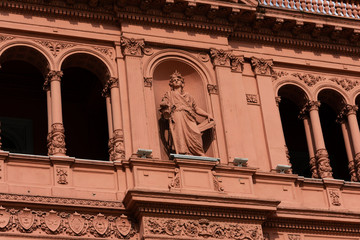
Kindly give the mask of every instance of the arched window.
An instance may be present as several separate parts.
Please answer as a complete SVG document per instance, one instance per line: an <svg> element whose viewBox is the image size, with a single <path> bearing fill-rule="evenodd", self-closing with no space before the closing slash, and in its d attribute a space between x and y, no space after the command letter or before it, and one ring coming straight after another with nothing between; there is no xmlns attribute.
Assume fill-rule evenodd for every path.
<svg viewBox="0 0 360 240"><path fill-rule="evenodd" d="M48 70L48 62L44 55L33 48L25 46L15 46L9 48L2 53L0 57L0 120L2 123L2 140L3 142L2 149L17 153L22 153L43 155L47 154L46 142L47 130L45 126L47 126L47 118L46 95L43 89L44 77Z"/></svg>
<svg viewBox="0 0 360 240"><path fill-rule="evenodd" d="M310 127L304 116L300 116L300 112L308 100L306 95L304 91L300 88L294 85L287 84L281 87L278 92L278 96L281 97L281 101L279 103L279 108L286 144L288 149L293 172L302 176L308 177L312 176L309 163L310 159L310 154L313 158L315 153L309 154L309 150L308 146L304 127ZM310 149L313 151L313 148Z"/></svg>

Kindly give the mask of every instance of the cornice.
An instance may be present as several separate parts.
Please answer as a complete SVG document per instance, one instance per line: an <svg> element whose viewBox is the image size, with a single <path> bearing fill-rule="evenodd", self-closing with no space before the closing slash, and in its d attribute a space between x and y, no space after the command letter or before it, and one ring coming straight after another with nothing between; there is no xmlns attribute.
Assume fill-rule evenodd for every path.
<svg viewBox="0 0 360 240"><path fill-rule="evenodd" d="M132 189L127 192L123 202L127 210L137 215L153 213L179 215L200 216L226 218L233 218L257 221L264 221L267 216L275 211L280 201L249 198L231 197L227 197L222 194L214 195L202 195L201 193L195 194L188 194L176 192L170 192L166 193L159 191L151 191L143 189Z"/></svg>

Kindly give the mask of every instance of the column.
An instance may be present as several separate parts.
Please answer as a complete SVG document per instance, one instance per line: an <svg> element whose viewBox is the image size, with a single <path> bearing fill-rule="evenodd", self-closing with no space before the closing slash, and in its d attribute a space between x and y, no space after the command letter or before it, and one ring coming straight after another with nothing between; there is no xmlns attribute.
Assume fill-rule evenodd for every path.
<svg viewBox="0 0 360 240"><path fill-rule="evenodd" d="M126 74L128 90L129 104L130 120L131 131L132 147L132 153L136 153L138 148L147 149L150 147L149 141L147 125L147 120L145 104L145 98L143 88L144 81L142 69L142 57L144 46L145 45L143 40L138 40L122 37L121 42L123 53L125 57L125 62Z"/></svg>
<svg viewBox="0 0 360 240"><path fill-rule="evenodd" d="M273 63L271 59L259 59L252 56L251 62L256 78L261 106L261 111L262 115L265 134L267 144L267 148L270 160L270 166L271 170L274 170L278 164L286 165L288 164L286 156L285 141L282 129L280 115L276 105L275 96L273 90L272 78L271 76Z"/></svg>
<svg viewBox="0 0 360 240"><path fill-rule="evenodd" d="M350 134L346 119L346 114L344 114L344 111L341 111L337 118L336 122L340 124L342 130L345 146L346 151L348 160L348 163L349 173L351 177L351 181L356 181L358 180L356 172L356 166L354 162L353 156L354 156L350 140Z"/></svg>
<svg viewBox="0 0 360 240"><path fill-rule="evenodd" d="M359 181L360 179L360 137L359 128L356 116L356 112L359 108L355 105L346 105L343 111L346 113L347 118L350 131L351 141L352 141L353 149L355 153L354 161L356 173L357 175L357 180L354 176L354 180L351 181Z"/></svg>
<svg viewBox="0 0 360 240"><path fill-rule="evenodd" d="M51 122L51 130L48 136L48 155L55 155L64 156L66 155L65 140L65 131L63 125L62 113L61 92L61 78L63 75L62 71L57 71L51 70L46 77L46 81L50 82L50 96L48 96L48 100L50 98L51 106L47 109L51 111L51 119L48 120Z"/></svg>
<svg viewBox="0 0 360 240"><path fill-rule="evenodd" d="M309 112L305 109L304 109L300 111L300 113L299 118L303 120L305 132L307 143L309 154L310 161L309 162L310 166L310 170L312 174L312 178L319 178L316 161L314 147L314 143L311 132L311 125L308 113Z"/></svg>
<svg viewBox="0 0 360 240"><path fill-rule="evenodd" d="M106 84L105 87L102 92L102 96L105 98L106 102L107 117L108 123L108 136L109 134L108 146L109 160L111 160L111 158L113 151L113 120L112 115L111 102L110 93L108 88Z"/></svg>
<svg viewBox="0 0 360 240"><path fill-rule="evenodd" d="M313 136L315 148L315 156L318 172L320 178L332 178L332 169L330 165L330 161L328 157L328 153L326 149L323 137L321 125L318 111L320 106L320 102L318 101L309 101L306 105L307 110L309 111L311 126L313 132Z"/></svg>
<svg viewBox="0 0 360 240"><path fill-rule="evenodd" d="M107 109L112 113L108 113L108 117L111 116L113 121L110 121L109 130L110 135L109 138L109 155L111 161L115 161L125 159L124 136L123 137L122 123L121 112L120 99L118 79L113 77L110 77L105 86L103 91L103 95L111 96L109 100L107 96ZM112 133L110 132L112 129Z"/></svg>
<svg viewBox="0 0 360 240"><path fill-rule="evenodd" d="M219 116L219 120L222 119L224 125L220 125L217 119L217 132L222 130L224 134L226 146L226 150L219 149L219 153L221 157L221 162L225 164L232 162L235 157L243 157L251 159L253 167L257 157L253 145L253 135L251 131L251 124L248 112L245 91L242 79L242 71L244 60L243 56L235 56L229 51L211 49L210 53L214 67L218 85L217 89L219 94L220 106L222 116ZM227 159L223 158L227 155Z"/></svg>

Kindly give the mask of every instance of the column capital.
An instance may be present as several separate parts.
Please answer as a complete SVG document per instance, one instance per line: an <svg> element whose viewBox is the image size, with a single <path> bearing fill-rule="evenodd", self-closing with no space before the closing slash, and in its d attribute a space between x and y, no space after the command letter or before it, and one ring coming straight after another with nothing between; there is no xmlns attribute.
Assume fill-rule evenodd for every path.
<svg viewBox="0 0 360 240"><path fill-rule="evenodd" d="M321 104L320 101L308 101L305 105L304 107L309 111L313 111L314 110L318 111Z"/></svg>
<svg viewBox="0 0 360 240"><path fill-rule="evenodd" d="M120 43L121 43L122 48L123 52L123 55L128 56L136 56L141 57L145 47L145 44L143 39L138 39L123 37L122 35Z"/></svg>
<svg viewBox="0 0 360 240"><path fill-rule="evenodd" d="M271 59L267 59L252 57L251 60L251 64L256 75L262 75L271 76L271 75L273 71L273 60Z"/></svg>
<svg viewBox="0 0 360 240"><path fill-rule="evenodd" d="M45 91L49 91L50 89L50 82L53 81L59 81L60 83L61 79L62 75L63 77L63 73L62 71L50 70L46 76L45 79L45 81L43 85L43 90Z"/></svg>
<svg viewBox="0 0 360 240"><path fill-rule="evenodd" d="M356 115L357 109L358 111L358 107L359 106L355 105L346 104L342 110L341 109L341 113L343 113L345 115Z"/></svg>
<svg viewBox="0 0 360 240"><path fill-rule="evenodd" d="M230 59L231 67L232 71L236 72L240 72L240 74L243 70L244 61L244 56L238 56L230 55Z"/></svg>
<svg viewBox="0 0 360 240"><path fill-rule="evenodd" d="M104 97L108 97L110 94L110 90L113 88L117 88L119 87L118 78L112 77L110 77L107 82L106 82L104 87L102 91L102 96Z"/></svg>
<svg viewBox="0 0 360 240"><path fill-rule="evenodd" d="M211 48L210 50L210 54L212 61L212 62L214 66L230 66L230 57L232 53L231 51L226 51L222 49L219 50L214 48Z"/></svg>

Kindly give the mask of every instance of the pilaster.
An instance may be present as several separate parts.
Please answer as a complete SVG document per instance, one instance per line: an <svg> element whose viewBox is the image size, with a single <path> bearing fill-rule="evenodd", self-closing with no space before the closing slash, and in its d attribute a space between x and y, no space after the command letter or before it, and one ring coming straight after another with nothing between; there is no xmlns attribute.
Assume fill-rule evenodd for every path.
<svg viewBox="0 0 360 240"><path fill-rule="evenodd" d="M271 171L275 169L277 165L281 164L283 165L287 165L286 151L285 146L285 141L282 128L280 115L276 104L274 92L272 90L273 88L271 75L272 71L273 62L269 59L259 59L255 57L251 57L251 63L252 67L255 74L258 88L264 127L270 162Z"/></svg>

